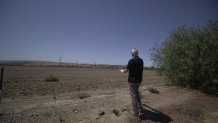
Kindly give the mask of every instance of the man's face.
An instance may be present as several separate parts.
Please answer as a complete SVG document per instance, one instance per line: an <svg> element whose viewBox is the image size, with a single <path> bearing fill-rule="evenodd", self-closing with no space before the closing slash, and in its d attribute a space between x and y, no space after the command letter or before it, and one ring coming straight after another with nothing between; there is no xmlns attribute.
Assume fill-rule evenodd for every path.
<svg viewBox="0 0 218 123"><path fill-rule="evenodd" d="M132 57L134 57L134 55L135 54L131 53Z"/></svg>

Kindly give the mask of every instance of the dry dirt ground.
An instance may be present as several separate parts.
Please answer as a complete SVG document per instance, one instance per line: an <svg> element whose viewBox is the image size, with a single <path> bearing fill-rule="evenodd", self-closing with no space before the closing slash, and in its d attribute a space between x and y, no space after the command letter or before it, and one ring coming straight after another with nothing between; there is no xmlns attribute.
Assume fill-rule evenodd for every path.
<svg viewBox="0 0 218 123"><path fill-rule="evenodd" d="M197 91L179 88L177 92L177 87L167 85L164 79L154 71L150 70L144 70L143 81L140 90L145 115L140 119L133 117L132 112L131 102L127 80L127 74L121 74L118 69L90 68L66 67L50 67L28 66L6 66L5 70L2 94L2 98L0 106L0 123L61 123L59 122L67 123L135 123L139 122L146 123L158 122L165 123L218 123L218 98L214 96L210 96ZM45 76L52 74L60 80L55 82L45 82ZM158 90L160 94L152 93L148 90L152 87Z"/></svg>

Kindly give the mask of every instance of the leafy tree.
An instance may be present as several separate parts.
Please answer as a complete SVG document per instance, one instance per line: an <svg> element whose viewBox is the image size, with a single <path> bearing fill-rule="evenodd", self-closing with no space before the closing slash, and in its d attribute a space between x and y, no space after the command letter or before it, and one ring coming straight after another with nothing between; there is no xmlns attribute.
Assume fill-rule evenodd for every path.
<svg viewBox="0 0 218 123"><path fill-rule="evenodd" d="M203 90L209 92L218 92L218 20L216 21L210 21L203 27L191 27L183 26L176 28L170 32L168 38L159 45L156 45L153 49L151 53L151 58L153 62L154 66L160 68L161 72L169 79L172 84L177 85Z"/></svg>

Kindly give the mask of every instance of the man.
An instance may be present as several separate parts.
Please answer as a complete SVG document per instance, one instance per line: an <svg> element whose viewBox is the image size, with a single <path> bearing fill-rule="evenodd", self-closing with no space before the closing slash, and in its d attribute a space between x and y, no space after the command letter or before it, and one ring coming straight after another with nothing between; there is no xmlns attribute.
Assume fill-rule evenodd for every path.
<svg viewBox="0 0 218 123"><path fill-rule="evenodd" d="M120 72L125 73L129 72L128 80L129 84L131 97L132 99L132 103L134 114L135 116L140 117L140 115L142 115L143 108L141 104L141 101L140 96L138 90L142 80L143 70L143 61L138 55L138 50L135 48L134 47L131 51L132 57L129 61L126 69L121 69Z"/></svg>

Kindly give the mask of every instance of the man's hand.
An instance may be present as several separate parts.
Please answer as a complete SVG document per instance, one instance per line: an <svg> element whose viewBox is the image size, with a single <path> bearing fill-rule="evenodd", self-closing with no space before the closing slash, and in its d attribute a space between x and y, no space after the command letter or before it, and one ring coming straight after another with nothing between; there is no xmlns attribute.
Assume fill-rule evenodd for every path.
<svg viewBox="0 0 218 123"><path fill-rule="evenodd" d="M128 69L120 69L120 72L123 73L127 73L128 71Z"/></svg>
<svg viewBox="0 0 218 123"><path fill-rule="evenodd" d="M119 72L124 73L124 70L122 69L119 70L121 71Z"/></svg>

